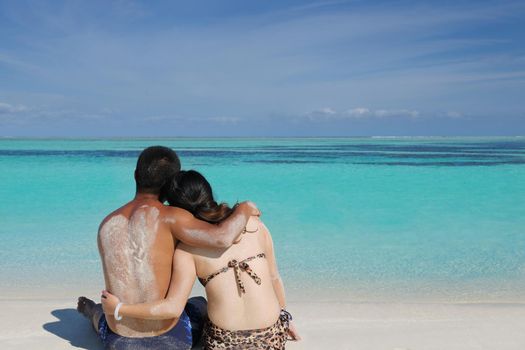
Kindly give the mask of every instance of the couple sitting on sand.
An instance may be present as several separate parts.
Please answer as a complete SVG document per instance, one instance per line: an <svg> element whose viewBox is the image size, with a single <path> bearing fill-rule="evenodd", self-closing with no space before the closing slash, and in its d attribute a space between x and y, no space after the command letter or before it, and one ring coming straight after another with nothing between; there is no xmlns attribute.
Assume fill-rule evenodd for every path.
<svg viewBox="0 0 525 350"><path fill-rule="evenodd" d="M136 195L133 200L107 216L99 227L98 244L103 266L106 288L102 296L102 305L83 297L79 297L78 310L91 320L106 349L189 349L201 342L205 349L284 349L287 339L298 340L298 336L286 308L284 288L277 269L271 235L260 219L258 209L251 202L244 202L231 208L214 200L210 185L201 174L192 170L180 172L180 162L175 152L167 147L156 146L147 148L140 154L135 171ZM205 288L208 302L202 297L188 299L196 276Z"/></svg>

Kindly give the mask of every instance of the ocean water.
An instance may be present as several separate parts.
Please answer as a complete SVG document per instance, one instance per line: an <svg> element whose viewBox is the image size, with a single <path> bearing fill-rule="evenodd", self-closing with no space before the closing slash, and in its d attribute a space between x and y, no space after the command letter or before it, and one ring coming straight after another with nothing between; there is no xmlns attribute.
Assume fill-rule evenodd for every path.
<svg viewBox="0 0 525 350"><path fill-rule="evenodd" d="M134 191L133 172L137 156L144 147L159 144L171 147L179 153L184 169L198 169L208 177L219 200L231 203L248 199L257 203L263 213L263 219L273 234L279 265L289 296L295 300L404 301L525 301L525 137L508 138L368 138L268 139L147 139L62 140L0 139L0 296L32 296L51 290L101 290L103 283L96 243L97 227L105 215L132 198Z"/></svg>

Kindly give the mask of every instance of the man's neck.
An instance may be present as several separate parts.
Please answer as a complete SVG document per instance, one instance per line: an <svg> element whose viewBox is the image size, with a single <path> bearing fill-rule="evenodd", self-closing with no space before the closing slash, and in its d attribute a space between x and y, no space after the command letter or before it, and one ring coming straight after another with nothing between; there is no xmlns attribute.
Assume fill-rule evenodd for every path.
<svg viewBox="0 0 525 350"><path fill-rule="evenodd" d="M159 195L157 194L148 193L140 192L136 192L134 199L135 200L159 200Z"/></svg>

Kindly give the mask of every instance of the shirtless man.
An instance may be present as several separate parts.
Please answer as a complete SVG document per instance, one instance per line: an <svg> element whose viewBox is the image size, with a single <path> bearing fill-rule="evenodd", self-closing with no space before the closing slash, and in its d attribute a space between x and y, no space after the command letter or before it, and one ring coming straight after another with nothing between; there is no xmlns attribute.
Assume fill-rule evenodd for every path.
<svg viewBox="0 0 525 350"><path fill-rule="evenodd" d="M126 303L138 303L163 299L167 294L171 277L172 261L176 245L179 240L191 246L202 247L230 247L243 230L250 216L260 214L254 205L248 202L241 203L230 217L218 226L197 219L185 209L166 206L158 199L162 186L180 170L180 162L175 152L167 147L155 146L144 150L139 157L135 172L136 194L133 200L108 215L101 223L98 234L98 245L104 272L106 288ZM187 349L191 347L191 330L188 316L184 313L179 319L159 320L149 320L130 318L116 319L112 316L104 316L100 304L96 304L87 298L81 297L79 301L78 310L90 319L107 349L160 349L168 346L173 349Z"/></svg>

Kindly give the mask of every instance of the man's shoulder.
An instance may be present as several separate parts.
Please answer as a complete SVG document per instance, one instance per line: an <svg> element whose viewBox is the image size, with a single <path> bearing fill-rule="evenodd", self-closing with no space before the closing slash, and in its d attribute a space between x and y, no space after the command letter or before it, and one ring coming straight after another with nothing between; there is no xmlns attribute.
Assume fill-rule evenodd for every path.
<svg viewBox="0 0 525 350"><path fill-rule="evenodd" d="M188 217L193 217L193 215L188 211L182 208L169 206L164 206L163 211L162 209L162 214L166 219L170 219L170 218L174 220L178 219L182 219Z"/></svg>
<svg viewBox="0 0 525 350"><path fill-rule="evenodd" d="M105 224L113 220L114 219L124 216L124 211L125 207L130 203L128 203L124 205L108 214L101 222L99 226L99 234L101 230L105 225Z"/></svg>

